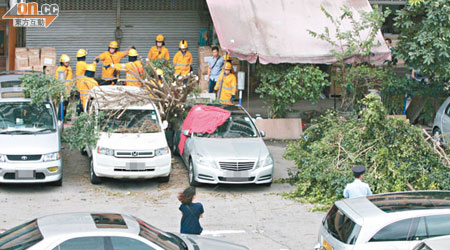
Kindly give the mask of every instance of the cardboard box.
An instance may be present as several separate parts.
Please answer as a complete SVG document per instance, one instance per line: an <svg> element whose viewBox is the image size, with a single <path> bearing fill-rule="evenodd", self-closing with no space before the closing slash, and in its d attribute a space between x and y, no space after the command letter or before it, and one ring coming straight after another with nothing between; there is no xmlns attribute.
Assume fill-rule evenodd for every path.
<svg viewBox="0 0 450 250"><path fill-rule="evenodd" d="M28 57L28 49L24 47L19 47L15 49L15 56L18 57Z"/></svg>
<svg viewBox="0 0 450 250"><path fill-rule="evenodd" d="M28 57L40 57L40 49L38 48L29 48L28 51Z"/></svg>
<svg viewBox="0 0 450 250"><path fill-rule="evenodd" d="M31 71L32 70L32 66L27 66L25 67L16 67L15 70L22 70Z"/></svg>
<svg viewBox="0 0 450 250"><path fill-rule="evenodd" d="M37 66L41 65L41 61L38 55L37 57L35 56L31 56L33 57L28 57L30 67L31 66Z"/></svg>
<svg viewBox="0 0 450 250"><path fill-rule="evenodd" d="M41 54L41 58L42 56L47 57L56 57L56 52L55 48L49 47L42 47L40 48Z"/></svg>
<svg viewBox="0 0 450 250"><path fill-rule="evenodd" d="M16 57L15 60L15 68L16 70L20 70L24 68L24 67L28 67L29 66L29 62L28 57Z"/></svg>
<svg viewBox="0 0 450 250"><path fill-rule="evenodd" d="M32 68L33 71L36 71L43 72L43 65L33 65Z"/></svg>
<svg viewBox="0 0 450 250"><path fill-rule="evenodd" d="M52 66L45 66L44 64L45 71L44 71L46 75L53 75L54 77L57 68L58 67L54 65Z"/></svg>
<svg viewBox="0 0 450 250"><path fill-rule="evenodd" d="M40 63L41 65L48 66L55 66L56 64L56 56L53 57L49 56L41 56Z"/></svg>

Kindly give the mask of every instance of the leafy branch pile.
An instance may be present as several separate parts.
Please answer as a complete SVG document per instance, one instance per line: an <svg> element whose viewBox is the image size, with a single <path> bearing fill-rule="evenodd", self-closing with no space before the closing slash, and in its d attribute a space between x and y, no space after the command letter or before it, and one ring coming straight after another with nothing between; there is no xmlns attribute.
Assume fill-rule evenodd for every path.
<svg viewBox="0 0 450 250"><path fill-rule="evenodd" d="M64 100L69 99L69 90L62 81L56 80L53 76L41 74L25 74L20 78L22 82L21 86L24 88L24 93L27 98L31 98L33 104L39 105L50 100L57 105L60 101L62 96Z"/></svg>
<svg viewBox="0 0 450 250"><path fill-rule="evenodd" d="M328 205L335 201L343 198L342 193L346 183L353 181L351 168L359 163L367 166L366 179L374 193L401 191L413 189L420 190L448 190L450 186L450 164L445 154L432 143L430 137L426 138L421 129L411 125L405 120L398 118L387 118L385 108L377 97L372 94L362 100L361 104L367 107L358 112L359 119L355 118L357 114L351 117L345 117L330 113L318 119L315 124L306 130L303 138L289 144L284 156L287 159L295 161L296 169L290 173L290 178L286 180L298 188L288 196L308 202L320 203Z"/></svg>
<svg viewBox="0 0 450 250"><path fill-rule="evenodd" d="M270 116L278 118L281 118L285 116L290 106L300 100L308 100L314 103L318 100L322 92L323 88L330 85L329 81L327 79L328 75L315 66L304 66L288 64L270 64L268 65L258 65L257 73L260 81L260 86L256 89L256 93L260 94L261 99L265 100L270 106Z"/></svg>

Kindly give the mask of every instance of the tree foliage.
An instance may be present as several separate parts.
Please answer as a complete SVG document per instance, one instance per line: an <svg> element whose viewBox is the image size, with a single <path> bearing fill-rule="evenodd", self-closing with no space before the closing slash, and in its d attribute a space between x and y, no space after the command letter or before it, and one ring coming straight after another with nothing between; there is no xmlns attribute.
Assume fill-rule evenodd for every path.
<svg viewBox="0 0 450 250"><path fill-rule="evenodd" d="M39 105L50 100L51 100L56 104L60 103L61 97L65 100L69 98L69 93L70 89L61 81L57 80L53 76L41 74L24 74L20 79L22 82L21 86L24 88L24 93L27 98L31 98L31 103Z"/></svg>
<svg viewBox="0 0 450 250"><path fill-rule="evenodd" d="M361 104L367 107L358 113L359 119L353 117L345 117L330 113L318 119L316 124L308 128L304 133L304 137L289 144L284 156L286 159L295 161L295 169L288 180L298 188L290 194L291 197L300 198L306 201L328 204L343 198L342 194L346 184L353 180L351 168L358 164L366 165L367 170L365 179L369 184L374 193L378 193L408 190L411 187L418 190L446 190L450 188L450 166L435 150L432 143L424 138L423 133L420 128L411 125L405 120L398 118L387 118L385 108L375 95L370 94L367 98L362 99Z"/></svg>
<svg viewBox="0 0 450 250"><path fill-rule="evenodd" d="M395 19L395 24L401 31L396 49L398 55L415 68L421 70L421 74L427 77L432 83L437 84L441 83L450 79L450 44L450 2L446 0L420 1L411 1L402 9L398 11ZM435 86L443 91L442 84Z"/></svg>
<svg viewBox="0 0 450 250"><path fill-rule="evenodd" d="M67 143L70 150L78 149L79 150L84 150L88 146L94 149L99 138L99 128L97 125L97 121L103 119L104 115L101 111L98 116L82 112L78 117L77 117L71 126L65 129L62 137L63 141Z"/></svg>
<svg viewBox="0 0 450 250"><path fill-rule="evenodd" d="M270 116L280 118L284 117L286 114L290 105L294 104L300 100L308 100L314 103L318 100L324 87L329 86L329 82L327 79L327 74L323 72L316 66L304 66L288 64L271 64L267 65L258 65L257 73L260 81L260 84L256 90L256 91L264 101L270 105Z"/></svg>

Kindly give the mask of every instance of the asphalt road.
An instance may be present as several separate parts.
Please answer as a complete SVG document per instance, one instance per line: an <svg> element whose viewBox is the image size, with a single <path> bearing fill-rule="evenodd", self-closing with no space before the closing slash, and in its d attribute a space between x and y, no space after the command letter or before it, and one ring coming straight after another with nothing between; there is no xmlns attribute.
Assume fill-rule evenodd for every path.
<svg viewBox="0 0 450 250"><path fill-rule="evenodd" d="M62 187L54 187L46 185L0 185L0 229L7 229L37 217L57 213L86 211L93 212L115 212L131 214L142 219L155 226L167 231L178 232L181 215L178 209L180 204L176 197L178 193L188 186L186 167L177 156L173 158L173 170L170 182L161 184L154 180L125 181L117 180L106 180L100 185L91 185L88 178L88 158L75 151L69 151L66 147L63 152L64 182ZM294 188L287 184L274 184L270 187L250 185L203 185L197 189L197 201L204 205L205 213L201 221L204 231L204 235L222 238L246 245L252 249L312 249L316 239L323 213L307 211L313 206L282 198L281 194ZM275 179L286 177L288 169L294 164L281 158L286 144L282 142L266 142L276 162Z"/></svg>

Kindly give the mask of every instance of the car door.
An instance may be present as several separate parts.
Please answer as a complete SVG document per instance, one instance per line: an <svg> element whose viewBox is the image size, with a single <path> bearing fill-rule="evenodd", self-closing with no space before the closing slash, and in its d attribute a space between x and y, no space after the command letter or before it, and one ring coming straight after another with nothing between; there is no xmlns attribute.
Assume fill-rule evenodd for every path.
<svg viewBox="0 0 450 250"><path fill-rule="evenodd" d="M362 244L358 244L355 248L356 249L374 250L378 249L395 250L410 250L419 242L410 240L412 236L416 230L417 226L416 219L410 219L406 219L395 222L388 225L379 230L376 234L373 235L367 243Z"/></svg>

